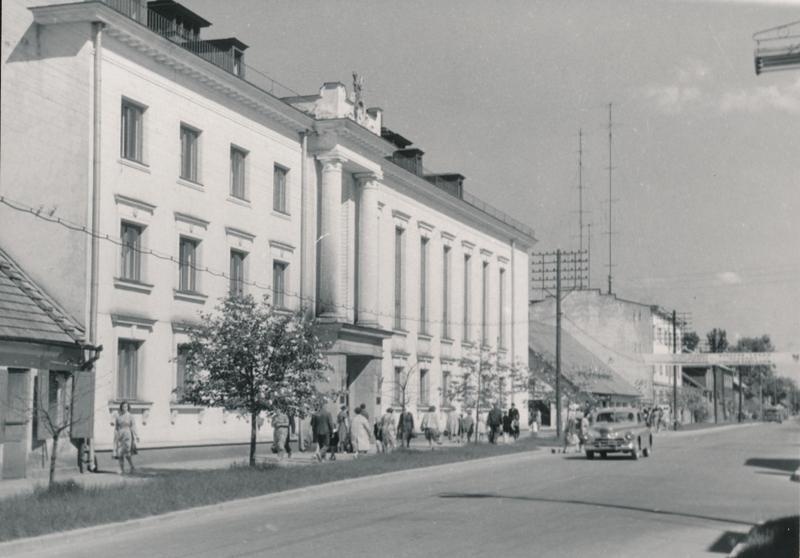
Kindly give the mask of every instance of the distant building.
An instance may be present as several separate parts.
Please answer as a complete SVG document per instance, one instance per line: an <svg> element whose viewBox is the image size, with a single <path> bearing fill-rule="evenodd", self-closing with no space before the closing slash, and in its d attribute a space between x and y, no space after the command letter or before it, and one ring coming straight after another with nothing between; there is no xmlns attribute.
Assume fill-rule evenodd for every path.
<svg viewBox="0 0 800 558"><path fill-rule="evenodd" d="M532 230L465 193L461 174L429 174L422 168L422 151L384 125L381 109L367 108L340 83L325 83L318 94L280 98L247 80L244 43L234 38L205 40L202 31L212 24L173 0L108 0L65 4L31 0L3 1L2 185L9 204L0 206L0 238L4 247L86 332L87 342L105 346L95 370L93 436L99 450L112 446L111 422L121 399L131 402L144 446L221 443L248 440L249 426L236 415L186 404L181 397L184 370L182 350L192 326L227 293L269 295L274 306L290 311L302 309L318 317L333 372L330 383L350 404L366 403L372 416L398 401L397 379L408 381L407 403L414 412L431 404L451 404L442 397L448 382L461 373L461 359L483 349L495 352L504 364L527 360L527 255L535 242Z"/></svg>
<svg viewBox="0 0 800 558"><path fill-rule="evenodd" d="M656 306L636 302L605 294L598 290L577 290L565 294L561 304L563 330L594 355L629 384L635 386L644 404L672 404L672 370L671 366L646 364L640 355L651 353L672 353L672 330L671 315ZM531 336L541 324L552 328L555 324L555 298L549 297L541 300L532 301L530 306ZM677 330L677 339L680 347L681 330ZM680 370L678 376L678 386L682 385Z"/></svg>

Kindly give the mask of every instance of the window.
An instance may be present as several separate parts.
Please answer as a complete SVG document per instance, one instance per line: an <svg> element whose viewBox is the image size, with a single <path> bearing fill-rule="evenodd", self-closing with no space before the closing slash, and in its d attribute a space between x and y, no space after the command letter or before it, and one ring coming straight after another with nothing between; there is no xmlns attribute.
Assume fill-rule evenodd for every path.
<svg viewBox="0 0 800 558"><path fill-rule="evenodd" d="M199 131L183 125L180 128L181 152L181 161L180 178L194 182L198 182L198 153Z"/></svg>
<svg viewBox="0 0 800 558"><path fill-rule="evenodd" d="M499 296L499 305L498 309L499 323L498 341L500 347L506 347L505 338L504 307L505 307L505 269L499 269L499 286L498 290Z"/></svg>
<svg viewBox="0 0 800 558"><path fill-rule="evenodd" d="M137 342L128 340L118 340L118 364L117 387L117 397L120 399L137 399L138 375L138 353L141 345Z"/></svg>
<svg viewBox="0 0 800 558"><path fill-rule="evenodd" d="M284 214L288 214L287 185L287 178L288 170L275 164L273 174L273 209Z"/></svg>
<svg viewBox="0 0 800 558"><path fill-rule="evenodd" d="M444 245L443 252L442 277L442 337L446 339L449 338L449 308L450 304L449 295L450 258L450 247Z"/></svg>
<svg viewBox="0 0 800 558"><path fill-rule="evenodd" d="M123 222L121 226L121 278L133 281L141 281L141 240L143 227L129 223Z"/></svg>
<svg viewBox="0 0 800 558"><path fill-rule="evenodd" d="M273 261L273 304L275 307L282 308L286 308L285 297L285 281L286 271L288 264L284 262Z"/></svg>
<svg viewBox="0 0 800 558"><path fill-rule="evenodd" d="M419 404L425 405L429 404L429 369L420 369L419 380Z"/></svg>
<svg viewBox="0 0 800 558"><path fill-rule="evenodd" d="M482 269L482 295L481 328L481 337L483 345L489 345L487 321L488 313L488 270L489 266L488 262L483 262Z"/></svg>
<svg viewBox="0 0 800 558"><path fill-rule="evenodd" d="M420 322L419 329L420 333L427 333L428 329L427 318L427 283L428 251L428 239L423 237L420 239L420 317L419 315Z"/></svg>
<svg viewBox="0 0 800 558"><path fill-rule="evenodd" d="M394 329L402 329L403 299L403 282L404 260L404 233L403 229L399 227L395 229L395 274L394 283L395 289L394 296L395 300L394 311Z"/></svg>
<svg viewBox="0 0 800 558"><path fill-rule="evenodd" d="M394 405L404 405L403 396L404 387L403 382L403 374L404 370L403 367L395 367L394 370L393 401Z"/></svg>
<svg viewBox="0 0 800 558"><path fill-rule="evenodd" d="M445 406L449 404L450 376L450 372L442 370L442 376L441 391L442 395L441 402L441 406Z"/></svg>
<svg viewBox="0 0 800 558"><path fill-rule="evenodd" d="M244 295L244 267L246 254L236 250L231 250L230 255L230 292L231 296L240 297Z"/></svg>
<svg viewBox="0 0 800 558"><path fill-rule="evenodd" d="M143 120L144 108L129 101L123 100L121 108L121 158L143 163Z"/></svg>
<svg viewBox="0 0 800 558"><path fill-rule="evenodd" d="M246 199L245 178L245 166L246 152L236 147L231 147L230 151L231 167L231 188L230 192L231 196L240 199Z"/></svg>
<svg viewBox="0 0 800 558"><path fill-rule="evenodd" d="M198 241L183 237L181 237L179 243L179 290L185 292L197 292L197 255Z"/></svg>
<svg viewBox="0 0 800 558"><path fill-rule="evenodd" d="M471 258L468 254L464 256L464 276L463 280L464 286L463 315L463 341L470 341L470 321L471 317L470 298L471 283L470 278Z"/></svg>
<svg viewBox="0 0 800 558"><path fill-rule="evenodd" d="M186 362L188 346L184 344L180 344L177 346L176 371L175 392L178 400L182 399L185 385L186 375Z"/></svg>

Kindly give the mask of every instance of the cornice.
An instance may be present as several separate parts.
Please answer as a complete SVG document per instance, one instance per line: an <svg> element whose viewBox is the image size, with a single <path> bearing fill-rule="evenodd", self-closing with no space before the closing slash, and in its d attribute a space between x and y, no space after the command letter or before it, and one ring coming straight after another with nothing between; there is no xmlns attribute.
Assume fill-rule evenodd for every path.
<svg viewBox="0 0 800 558"><path fill-rule="evenodd" d="M234 75L172 42L99 1L31 7L36 24L47 25L84 22L103 22L107 35L177 72L187 76L280 124L298 132L304 131L312 127L314 119L246 80Z"/></svg>

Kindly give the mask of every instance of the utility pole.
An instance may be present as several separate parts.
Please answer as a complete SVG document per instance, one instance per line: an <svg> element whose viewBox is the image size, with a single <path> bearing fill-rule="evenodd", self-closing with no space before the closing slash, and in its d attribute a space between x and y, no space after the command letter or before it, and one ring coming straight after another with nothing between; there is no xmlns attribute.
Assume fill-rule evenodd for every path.
<svg viewBox="0 0 800 558"><path fill-rule="evenodd" d="M614 201L612 195L612 172L613 168L612 161L612 142L613 138L612 131L612 103L608 103L608 108L608 186L609 190L608 203L608 294L612 295L612 270L613 266L612 253L612 236L613 232L612 209Z"/></svg>
<svg viewBox="0 0 800 558"><path fill-rule="evenodd" d="M737 416L738 422L742 422L743 418L742 413L743 391L742 376L742 368L741 365L738 369L739 386L738 403L738 414Z"/></svg>
<svg viewBox="0 0 800 558"><path fill-rule="evenodd" d="M726 374L724 368L721 371L721 395L722 417L725 423L728 419L728 415L726 405L725 379Z"/></svg>
<svg viewBox="0 0 800 558"><path fill-rule="evenodd" d="M555 390L556 388L557 439L560 439L562 434L562 408L560 382L561 372L561 322L562 318L561 305L561 250L557 250L556 255L556 358L556 382Z"/></svg>
<svg viewBox="0 0 800 558"><path fill-rule="evenodd" d="M758 376L759 382L759 419L763 419L763 373L759 372Z"/></svg>
<svg viewBox="0 0 800 558"><path fill-rule="evenodd" d="M579 250L578 254L583 254L584 246L584 223L583 219L584 215L583 200L584 186L582 178L582 172L583 168L582 163L582 129L579 129L579 148L578 153L579 157L578 164L578 201L579 205L578 209L579 231ZM583 289L583 275L580 274L579 288Z"/></svg>
<svg viewBox="0 0 800 558"><path fill-rule="evenodd" d="M591 232L592 224L590 223L586 226L588 227L587 234L587 273L587 289L591 289L591 241L592 237Z"/></svg>
<svg viewBox="0 0 800 558"><path fill-rule="evenodd" d="M673 430L678 430L678 401L677 378L678 365L673 365ZM672 316L672 344L673 354L677 353L677 338L676 311L673 309Z"/></svg>
<svg viewBox="0 0 800 558"><path fill-rule="evenodd" d="M718 403L717 399L718 395L717 382L717 378L716 367L712 365L713 385L713 395L714 417L714 423L717 424L718 422Z"/></svg>

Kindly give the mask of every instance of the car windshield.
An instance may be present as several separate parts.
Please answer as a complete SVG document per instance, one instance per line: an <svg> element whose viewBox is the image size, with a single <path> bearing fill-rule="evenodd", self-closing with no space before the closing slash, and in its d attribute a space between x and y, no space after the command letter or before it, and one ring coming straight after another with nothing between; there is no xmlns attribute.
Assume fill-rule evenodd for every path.
<svg viewBox="0 0 800 558"><path fill-rule="evenodd" d="M635 417L634 413L630 412L611 412L607 413L602 413L597 415L595 423L607 423L630 422L635 422Z"/></svg>

